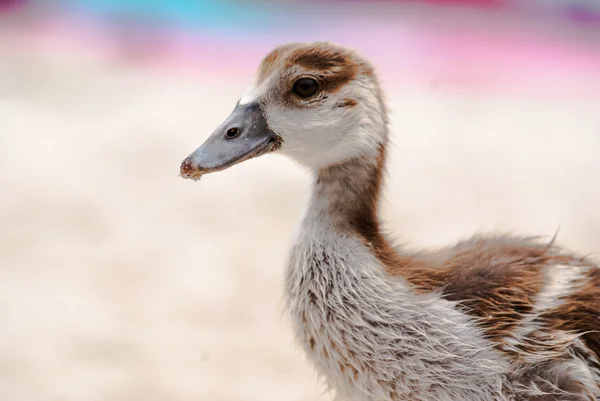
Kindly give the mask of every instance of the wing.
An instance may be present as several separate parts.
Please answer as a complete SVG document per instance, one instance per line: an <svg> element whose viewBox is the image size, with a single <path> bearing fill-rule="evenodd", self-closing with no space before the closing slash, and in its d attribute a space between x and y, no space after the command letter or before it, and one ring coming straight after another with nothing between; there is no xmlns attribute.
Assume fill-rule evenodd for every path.
<svg viewBox="0 0 600 401"><path fill-rule="evenodd" d="M540 361L572 351L574 345L582 345L588 354L589 363L600 370L600 268L589 260L565 252L552 244L545 244L533 239L509 237L475 237L452 248L432 253L415 254L412 258L390 273L403 276L419 290L428 292L437 291L442 297L455 302L466 313L476 318L477 323L497 348L521 358L526 357L535 362L537 357Z"/></svg>

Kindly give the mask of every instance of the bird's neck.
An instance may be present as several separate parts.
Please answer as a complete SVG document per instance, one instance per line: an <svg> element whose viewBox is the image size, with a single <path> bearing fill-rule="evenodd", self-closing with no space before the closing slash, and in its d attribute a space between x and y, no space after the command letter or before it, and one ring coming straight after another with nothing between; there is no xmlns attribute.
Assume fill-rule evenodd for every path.
<svg viewBox="0 0 600 401"><path fill-rule="evenodd" d="M386 144L382 143L375 154L360 156L319 170L315 175L311 200L305 222L322 225L328 230L346 234L362 241L386 268L394 270L404 265L407 261L393 250L380 230L379 206L386 160Z"/></svg>
<svg viewBox="0 0 600 401"><path fill-rule="evenodd" d="M454 382L439 396L427 399L474 399L465 383L485 383L474 387L482 393L496 391L499 376L495 356L464 316L437 295L417 293L410 283L402 277L410 263L410 258L398 255L390 246L380 230L378 211L385 157L385 147L381 147L379 154L372 157L364 156L321 170L316 174L310 206L293 243L286 273L285 298L298 339L319 373L325 376L331 386L353 399L390 399L387 394L373 395L365 389L386 389L380 385L392 379L393 391L399 394L412 393L411 383L421 381L433 385L451 378ZM398 370L402 372L402 380L386 369L393 368L389 359L397 361ZM395 355L387 353L394 348ZM481 396L476 399L493 399ZM475 356L479 364L473 364ZM492 381L488 386L484 380Z"/></svg>
<svg viewBox="0 0 600 401"><path fill-rule="evenodd" d="M339 230L349 230L370 240L373 235L379 232L378 208L382 184L383 172L385 161L385 146L380 146L376 155L360 156L335 165L320 169L316 174L311 201L311 208L314 213L319 214L321 218L325 218Z"/></svg>

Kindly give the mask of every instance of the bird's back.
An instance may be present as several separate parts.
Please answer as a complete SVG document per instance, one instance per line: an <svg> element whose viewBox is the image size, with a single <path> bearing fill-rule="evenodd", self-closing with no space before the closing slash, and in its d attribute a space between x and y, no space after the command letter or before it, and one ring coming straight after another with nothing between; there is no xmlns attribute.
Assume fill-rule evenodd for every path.
<svg viewBox="0 0 600 401"><path fill-rule="evenodd" d="M563 251L554 245L530 239L507 237L475 237L452 248L430 253L419 253L405 260L405 264L389 270L391 274L400 275L422 292L438 292L443 298L457 303L457 308L474 319L497 350L506 355L513 363L515 374L525 387L538 387L540 394L551 393L552 387L544 390L544 386L555 386L554 390L577 394L571 386L578 386L598 389L600 385L600 268L592 261ZM590 393L591 400L600 395ZM569 382L569 376L576 379Z"/></svg>

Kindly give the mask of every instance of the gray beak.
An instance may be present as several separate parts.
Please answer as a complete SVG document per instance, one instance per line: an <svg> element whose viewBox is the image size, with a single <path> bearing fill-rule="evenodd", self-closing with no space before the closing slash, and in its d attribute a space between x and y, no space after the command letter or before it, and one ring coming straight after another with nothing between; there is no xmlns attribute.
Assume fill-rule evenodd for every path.
<svg viewBox="0 0 600 401"><path fill-rule="evenodd" d="M180 168L182 178L198 179L204 174L223 170L241 162L261 155L277 149L281 143L281 138L269 128L261 107L258 103L251 103L244 105L237 105L231 114L204 143L183 161Z"/></svg>

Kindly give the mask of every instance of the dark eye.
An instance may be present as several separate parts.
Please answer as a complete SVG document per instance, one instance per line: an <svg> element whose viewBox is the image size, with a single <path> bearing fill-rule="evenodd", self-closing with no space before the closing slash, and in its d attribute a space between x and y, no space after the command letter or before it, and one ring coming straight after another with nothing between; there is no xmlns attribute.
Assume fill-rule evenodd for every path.
<svg viewBox="0 0 600 401"><path fill-rule="evenodd" d="M293 92L299 96L305 98L312 96L316 93L318 89L318 85L317 81L311 78L301 78L295 82L293 88Z"/></svg>

